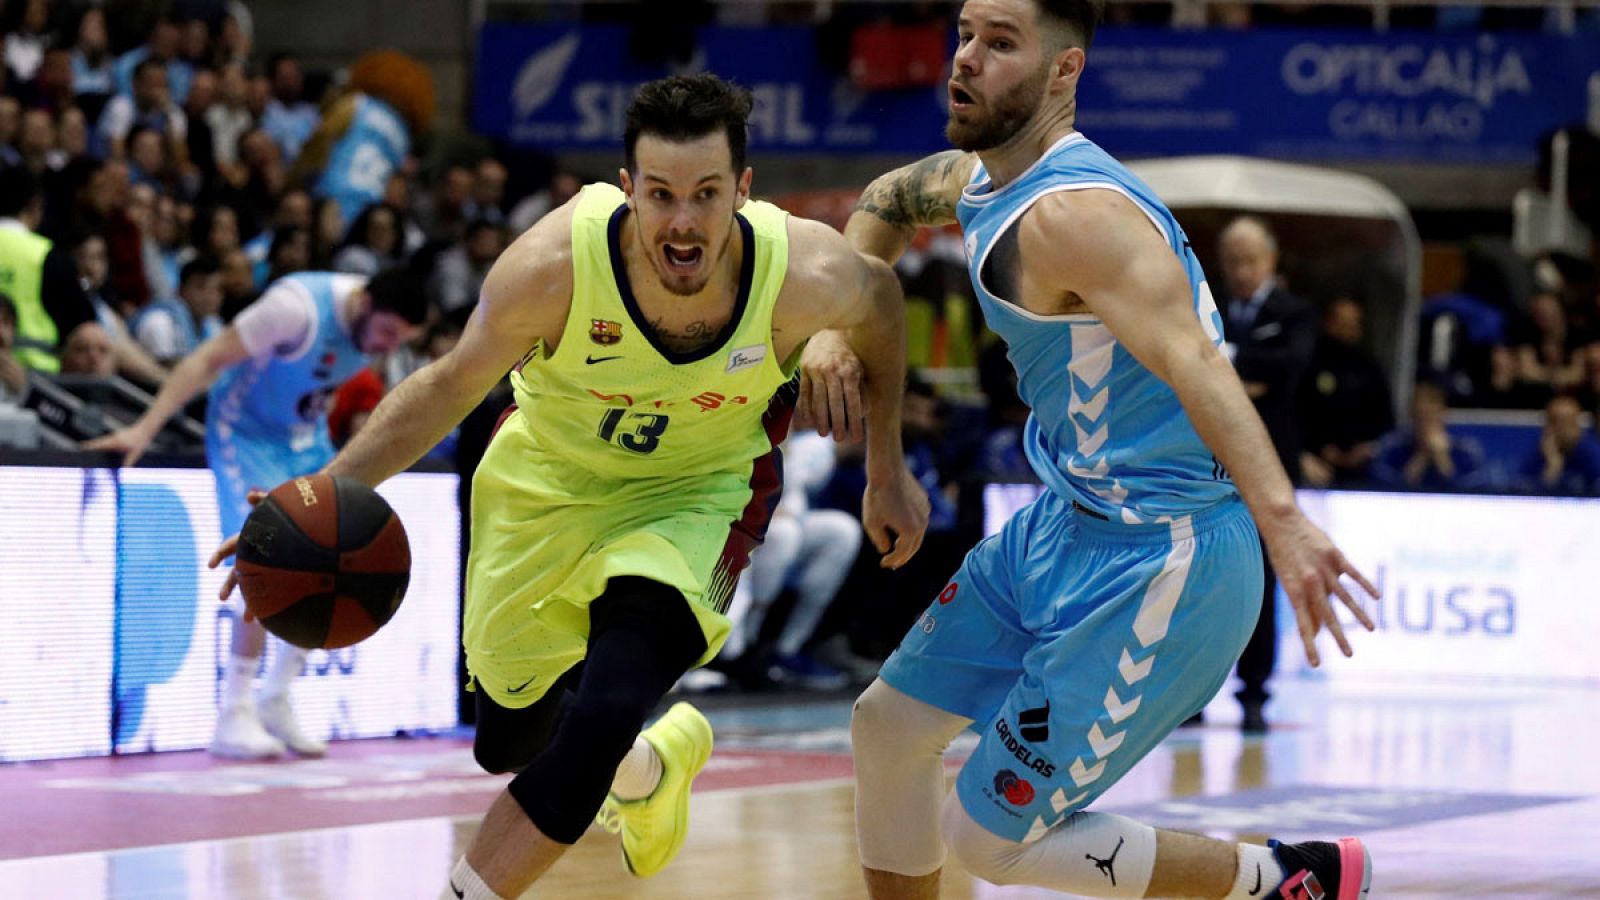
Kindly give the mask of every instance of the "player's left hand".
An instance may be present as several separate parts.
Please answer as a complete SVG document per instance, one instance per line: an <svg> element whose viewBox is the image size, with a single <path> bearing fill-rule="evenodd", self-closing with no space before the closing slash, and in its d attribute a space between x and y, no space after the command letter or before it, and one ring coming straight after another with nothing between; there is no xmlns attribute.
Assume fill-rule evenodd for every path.
<svg viewBox="0 0 1600 900"><path fill-rule="evenodd" d="M208 568L214 569L236 553L239 538L237 534L225 539L208 561ZM231 569L219 592L219 602L226 602L238 583L236 571ZM247 501L252 507L263 501L269 494L264 490L250 490L247 495ZM246 608L245 621L250 621L254 618Z"/></svg>
<svg viewBox="0 0 1600 900"><path fill-rule="evenodd" d="M883 557L881 564L884 568L897 569L905 564L920 548L929 519L930 501L923 487L902 464L893 476L880 478L869 477L863 500L863 524L876 549Z"/></svg>
<svg viewBox="0 0 1600 900"><path fill-rule="evenodd" d="M1375 624L1362 605L1355 600L1341 578L1347 574L1373 599L1380 597L1377 587L1355 568L1324 532L1297 510L1290 520L1264 532L1268 552L1279 583L1284 589L1295 612L1299 632L1310 666L1320 666L1320 657L1315 645L1316 636L1324 627L1331 633L1344 656L1353 656L1353 651L1329 597L1335 594L1369 632L1375 630Z"/></svg>
<svg viewBox="0 0 1600 900"><path fill-rule="evenodd" d="M842 334L824 330L813 336L803 350L800 363L801 382L796 410L796 426L801 428L814 427L820 435L827 436L831 433L839 442L860 441L864 436L864 406L861 389L865 371L860 360L850 349Z"/></svg>

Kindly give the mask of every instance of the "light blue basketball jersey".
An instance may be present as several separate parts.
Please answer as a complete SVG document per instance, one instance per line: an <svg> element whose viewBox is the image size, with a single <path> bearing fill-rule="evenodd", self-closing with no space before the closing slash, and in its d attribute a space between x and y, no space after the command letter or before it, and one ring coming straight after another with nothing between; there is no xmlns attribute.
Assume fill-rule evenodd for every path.
<svg viewBox="0 0 1600 900"><path fill-rule="evenodd" d="M285 455L317 454L333 457L326 419L327 403L337 388L367 364L367 358L339 319L337 282L345 292L361 285L361 279L333 273L305 272L284 277L278 284L287 283L309 295L316 311L312 329L301 345L263 359L249 359L225 371L211 388L207 420L208 445L243 440L276 448Z"/></svg>
<svg viewBox="0 0 1600 900"><path fill-rule="evenodd" d="M1179 224L1153 192L1122 165L1082 135L1075 132L1057 142L1019 178L995 190L981 163L957 206L972 281L989 326L1005 340L1018 377L1020 397L1032 410L1024 431L1025 451L1034 471L1049 489L1113 520L1132 524L1165 521L1213 506L1236 495L1233 484L1193 428L1173 391L1119 344L1097 317L1087 314L1040 316L990 292L986 284L994 275L984 270L992 248L1038 198L1053 191L1111 189L1131 199L1149 218L1188 273L1196 315L1213 342L1222 345L1222 321L1198 263Z"/></svg>
<svg viewBox="0 0 1600 900"><path fill-rule="evenodd" d="M410 136L403 118L390 105L361 93L356 99L356 109L349 128L333 149L316 191L318 195L334 199L338 204L346 227L367 206L382 199L388 178L400 165L409 151Z"/></svg>

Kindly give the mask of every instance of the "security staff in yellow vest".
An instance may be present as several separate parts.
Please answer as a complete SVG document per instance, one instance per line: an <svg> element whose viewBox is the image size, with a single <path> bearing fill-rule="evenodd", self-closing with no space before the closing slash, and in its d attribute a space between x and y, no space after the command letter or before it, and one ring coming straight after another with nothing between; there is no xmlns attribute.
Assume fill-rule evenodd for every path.
<svg viewBox="0 0 1600 900"><path fill-rule="evenodd" d="M95 318L93 307L84 295L70 253L55 250L51 241L35 233L44 208L36 176L20 166L0 169L0 291L12 298L18 315L14 353L28 368L49 373L58 372L59 364L55 351L61 337L82 323Z"/></svg>

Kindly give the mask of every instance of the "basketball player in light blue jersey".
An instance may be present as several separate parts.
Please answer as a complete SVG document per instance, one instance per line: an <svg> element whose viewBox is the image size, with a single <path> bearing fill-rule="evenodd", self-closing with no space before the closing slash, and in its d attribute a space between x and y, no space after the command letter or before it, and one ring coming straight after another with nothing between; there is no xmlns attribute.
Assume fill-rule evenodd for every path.
<svg viewBox="0 0 1600 900"><path fill-rule="evenodd" d="M1351 651L1328 597L1335 593L1368 629L1373 625L1339 580L1348 574L1371 595L1373 588L1303 514L1243 387L1221 351L1220 316L1182 228L1151 190L1074 128L1076 92L1101 0L968 0L960 15L947 134L958 148L882 176L867 188L845 232L858 250L893 262L919 227L961 223L971 278L989 325L1005 339L1031 416L1025 430L1026 455L1047 490L996 534L978 545L856 704L853 725L860 849L870 894L876 898L935 898L946 845L979 877L1097 897L1318 898L1349 900L1367 896L1371 865L1361 840L1249 846L1157 829L1086 807L1219 690L1253 629L1263 582L1258 526L1295 610L1309 660L1318 664L1315 636L1326 627L1347 656ZM809 410L824 428L854 430L838 400L853 391L848 362L830 339L807 351ZM982 737L947 801L941 754L957 734L970 726Z"/></svg>
<svg viewBox="0 0 1600 900"><path fill-rule="evenodd" d="M89 449L122 451L124 466L133 466L168 419L208 386L207 459L216 479L222 536L237 535L251 507L247 498L251 489L268 490L298 475L322 469L335 456L326 421L327 403L336 389L368 363L368 355L387 352L417 337L427 308L418 278L404 269L393 269L371 277L308 271L281 278L221 332L207 340L176 366L147 411L132 425L84 445ZM319 756L326 743L301 731L289 704L289 689L303 667L307 652L282 642L263 683L258 704L252 690L266 634L260 623L236 620L212 753L227 758L262 759L285 755Z"/></svg>

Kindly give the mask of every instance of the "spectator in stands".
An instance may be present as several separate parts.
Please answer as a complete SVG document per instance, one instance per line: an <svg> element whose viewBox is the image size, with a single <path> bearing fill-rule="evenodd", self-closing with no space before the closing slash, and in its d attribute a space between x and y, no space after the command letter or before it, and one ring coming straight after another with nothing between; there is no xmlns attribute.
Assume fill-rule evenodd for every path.
<svg viewBox="0 0 1600 900"><path fill-rule="evenodd" d="M205 110L204 118L211 131L214 164L220 167L233 167L239 163L238 143L240 139L255 123L246 103L247 81L243 63L233 62L223 67L218 78L216 101Z"/></svg>
<svg viewBox="0 0 1600 900"><path fill-rule="evenodd" d="M178 57L181 34L180 23L175 19L164 17L154 25L145 44L119 56L113 68L114 88L117 95L125 96L136 92L139 69L147 60L157 65L164 73L163 84L170 92L170 99L180 105L187 97L194 67Z"/></svg>
<svg viewBox="0 0 1600 900"><path fill-rule="evenodd" d="M73 90L80 103L87 103L97 107L113 92L115 83L113 62L109 54L109 42L104 9L97 5L91 5L84 9L78 22L72 56Z"/></svg>
<svg viewBox="0 0 1600 900"><path fill-rule="evenodd" d="M57 146L68 163L88 156L90 148L88 118L84 110L76 106L70 106L60 112L57 133Z"/></svg>
<svg viewBox="0 0 1600 900"><path fill-rule="evenodd" d="M317 108L304 97L304 77L298 58L290 52L278 52L268 60L267 73L271 86L271 96L261 117L261 126L279 146L283 160L292 165L320 122Z"/></svg>
<svg viewBox="0 0 1600 900"><path fill-rule="evenodd" d="M268 260L268 274L264 282L275 281L283 276L311 269L311 232L304 227L282 226L272 232L273 238ZM257 285L261 284L264 280L257 278Z"/></svg>
<svg viewBox="0 0 1600 900"><path fill-rule="evenodd" d="M19 92L24 96L29 107L43 110L54 116L73 105L75 96L74 92L71 49L66 47L52 47L45 51L42 64L33 82L22 87Z"/></svg>
<svg viewBox="0 0 1600 900"><path fill-rule="evenodd" d="M1524 378L1516 348L1501 343L1490 348L1488 377L1477 387L1472 396L1472 406L1489 409L1510 409L1529 410L1541 408L1549 401L1553 394L1548 381L1529 381Z"/></svg>
<svg viewBox="0 0 1600 900"><path fill-rule="evenodd" d="M1382 440L1373 460L1372 481L1379 486L1399 490L1444 492L1480 489L1487 486L1488 476L1485 453L1475 439L1450 435L1446 425L1448 396L1444 388L1431 381L1419 381L1414 390L1410 426L1391 433Z"/></svg>
<svg viewBox="0 0 1600 900"><path fill-rule="evenodd" d="M804 650L828 606L832 603L860 551L863 533L859 520L847 512L812 507L810 495L829 481L836 463L832 441L811 431L793 435L784 445L783 460L785 489L763 545L752 557L749 571L751 607L742 624L747 643L756 644L764 621L784 588L792 585L797 593L796 602L776 636L771 661L775 680L814 689L837 689L848 684L848 675L815 659Z"/></svg>
<svg viewBox="0 0 1600 900"><path fill-rule="evenodd" d="M487 220L478 220L469 227L463 240L443 251L436 260L430 292L434 303L443 312L452 313L475 305L486 274L505 247L506 241L504 228Z"/></svg>
<svg viewBox="0 0 1600 900"><path fill-rule="evenodd" d="M251 304L261 293L257 286L254 264L241 248L233 248L222 257L219 265L222 300L222 318L226 323Z"/></svg>
<svg viewBox="0 0 1600 900"><path fill-rule="evenodd" d="M97 321L85 321L70 332L60 351L60 374L108 378L116 374L115 348L111 336Z"/></svg>
<svg viewBox="0 0 1600 900"><path fill-rule="evenodd" d="M333 257L333 269L337 271L370 276L400 261L400 212L384 203L378 203L365 208L352 224L346 242Z"/></svg>
<svg viewBox="0 0 1600 900"><path fill-rule="evenodd" d="M508 174L506 167L496 159L486 158L478 163L475 171L471 197L466 210L469 221L485 221L498 225L504 224L507 218L503 207Z"/></svg>
<svg viewBox="0 0 1600 900"><path fill-rule="evenodd" d="M570 172L558 171L551 178L548 186L530 193L512 207L507 222L510 234L517 235L525 231L551 210L563 205L582 188L583 184L596 179L584 179Z"/></svg>
<svg viewBox="0 0 1600 900"><path fill-rule="evenodd" d="M57 129L51 113L43 109L24 110L20 117L16 148L21 163L42 180L50 178L65 165L67 158L57 147Z"/></svg>
<svg viewBox="0 0 1600 900"><path fill-rule="evenodd" d="M187 263L181 270L177 300L159 300L149 305L134 319L131 328L139 343L160 363L171 366L194 351L199 344L221 331L222 325L219 314L223 302L217 263L208 257L201 257Z"/></svg>
<svg viewBox="0 0 1600 900"><path fill-rule="evenodd" d="M1581 406L1572 396L1556 396L1546 405L1544 413L1545 422L1537 449L1522 461L1515 473L1515 484L1520 489L1542 494L1562 496L1582 496L1595 494L1600 488L1600 440L1583 427Z"/></svg>
<svg viewBox="0 0 1600 900"><path fill-rule="evenodd" d="M28 370L14 354L14 344L17 333L18 316L16 304L9 297L0 292L0 406L18 404L27 393L30 376Z"/></svg>
<svg viewBox="0 0 1600 900"><path fill-rule="evenodd" d="M111 337L119 373L143 385L152 387L159 386L166 376L166 371L131 335L122 317L108 297L107 283L109 264L105 241L97 234L91 233L82 237L72 251L82 289L94 308L96 319Z"/></svg>
<svg viewBox="0 0 1600 900"><path fill-rule="evenodd" d="M31 81L41 66L45 52L51 43L50 24L50 0L14 0L5 5L4 15L0 17L0 32L4 33L4 60L10 80L19 83Z"/></svg>
<svg viewBox="0 0 1600 900"><path fill-rule="evenodd" d="M1316 342L1315 308L1280 285L1277 273L1278 241L1263 220L1247 215L1234 220L1220 233L1219 252L1227 295L1223 310L1224 331L1235 367L1270 436L1285 470L1293 481L1299 483L1301 446L1296 411L1297 395ZM1275 666L1277 642L1275 576L1270 561L1265 563L1261 611L1255 631L1239 660L1237 672L1243 686L1237 694L1243 711L1242 728L1248 732L1263 732L1267 727L1263 709L1269 696L1265 686Z"/></svg>
<svg viewBox="0 0 1600 900"><path fill-rule="evenodd" d="M153 129L166 143L169 151L180 159L186 159L186 149L179 156L179 148L186 148L187 133L187 118L178 104L173 100L167 67L154 60L148 60L139 64L135 71L132 94L119 93L107 103L101 115L98 127L100 146L113 157L122 158L126 152L126 138L137 124Z"/></svg>
<svg viewBox="0 0 1600 900"><path fill-rule="evenodd" d="M0 168L0 283L5 283L16 310L16 329L13 351L24 364L39 371L54 372L60 367L55 353L60 336L95 318L93 308L83 293L71 253L36 233L44 206L37 177L23 167Z"/></svg>
<svg viewBox="0 0 1600 900"><path fill-rule="evenodd" d="M1302 455L1302 474L1307 484L1318 487L1358 485L1365 482L1379 439L1394 427L1392 400L1386 375L1374 356L1363 345L1363 315L1360 303L1350 297L1335 298L1323 316L1322 329L1299 393L1298 412L1303 444L1307 449Z"/></svg>
<svg viewBox="0 0 1600 900"><path fill-rule="evenodd" d="M462 166L450 166L441 174L433 192L420 198L416 212L426 234L431 240L453 241L460 237L468 224L469 208L471 204L474 179L473 172Z"/></svg>
<svg viewBox="0 0 1600 900"><path fill-rule="evenodd" d="M1559 294L1542 291L1533 295L1530 302L1528 327L1513 341L1518 363L1518 378L1529 384L1547 386L1552 393L1560 393L1576 387L1582 378L1582 362L1574 353L1581 345L1581 338L1568 328L1566 313Z"/></svg>

